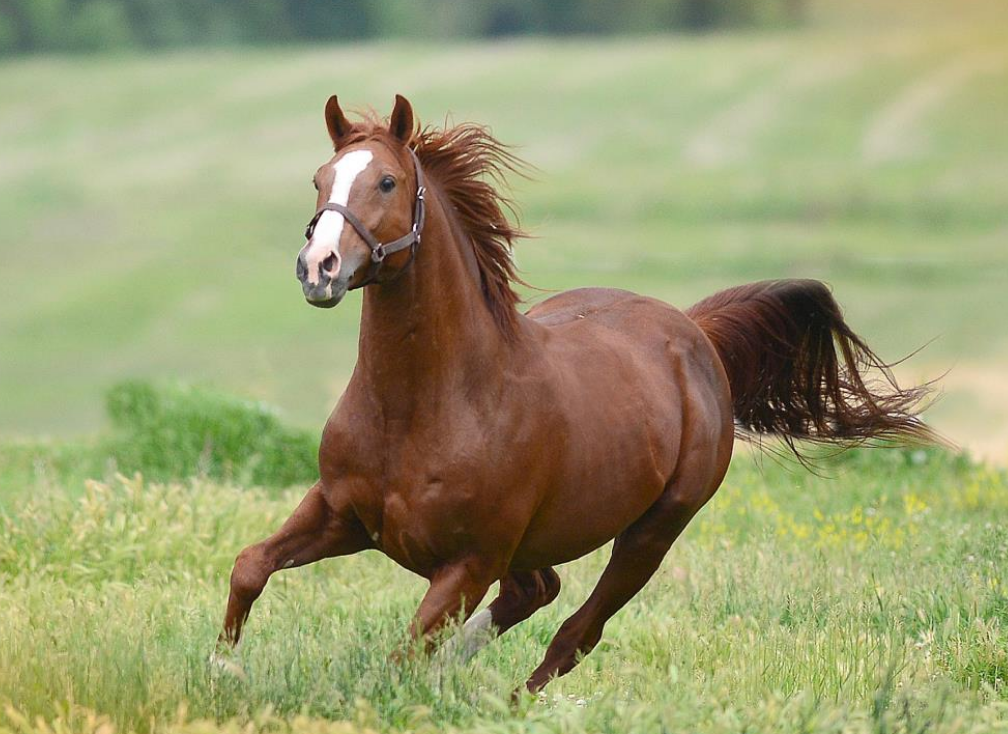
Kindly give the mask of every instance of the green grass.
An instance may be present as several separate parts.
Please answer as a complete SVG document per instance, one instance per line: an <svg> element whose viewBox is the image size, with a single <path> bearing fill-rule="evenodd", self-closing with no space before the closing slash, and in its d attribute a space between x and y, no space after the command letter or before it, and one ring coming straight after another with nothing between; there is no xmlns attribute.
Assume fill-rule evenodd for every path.
<svg viewBox="0 0 1008 734"><path fill-rule="evenodd" d="M591 284L626 286L684 306L722 287L764 277L811 276L831 281L854 326L886 357L896 358L937 337L906 369L909 378L933 377L952 367L979 367L990 381L1007 354L1008 148L1008 24L995 15L982 25L961 22L707 36L436 45L397 44L165 54L160 56L6 61L0 67L0 265L5 296L0 321L0 433L66 436L91 431L101 424L101 392L122 378L188 379L277 404L294 424L318 430L349 377L355 359L359 295L329 313L304 305L292 263L315 198L308 179L329 150L320 110L328 95L387 111L395 91L409 95L422 121L440 123L444 117L484 122L540 169L536 181L515 183L525 222L538 239L521 244L517 259L528 281L549 290ZM981 390L972 375L952 373L948 399L935 412L939 425L962 441L1007 442L1008 391Z"/></svg>
<svg viewBox="0 0 1008 734"><path fill-rule="evenodd" d="M88 478L108 479L121 472L129 475L141 470L148 479L163 480L193 476L268 487L308 486L316 481L319 432L300 430L285 425L270 405L244 400L204 387L179 384L153 384L136 380L115 384L104 397L110 429L79 440L7 440L0 443L0 509L14 504L38 488L58 485L71 496L77 496Z"/></svg>
<svg viewBox="0 0 1008 734"><path fill-rule="evenodd" d="M327 95L388 110L394 92L407 93L422 119L484 121L541 170L536 180L515 182L526 225L536 234L516 255L527 280L552 290L593 283L631 288L683 306L719 288L764 277L809 276L830 280L853 325L886 357L897 357L938 336L901 374L932 377L954 366L933 419L956 440L1003 456L1007 443L1008 278L1008 26L1000 10L979 23L852 24L836 30L611 40L527 41L472 45L395 44L0 62L0 436L0 635L0 734L267 734L375 731L817 733L1008 732L1008 474L941 452L857 451L826 464L832 480L738 455L724 486L677 543L653 582L608 625L603 642L574 673L511 710L507 695L538 663L556 627L587 597L607 558L605 549L561 569L564 588L558 601L465 664L448 656L391 664L424 585L373 552L277 575L254 610L241 656L247 680L217 674L206 664L222 615L230 566L238 550L277 528L311 481L315 441L355 359L359 296L326 313L305 306L291 266L314 199L309 176L328 153L320 109Z"/></svg>
<svg viewBox="0 0 1008 734"><path fill-rule="evenodd" d="M318 433L290 429L281 423L274 410L265 404L239 400L202 388L179 386L153 386L143 382L134 381L116 385L107 396L107 409L116 433L109 439L107 451L114 457L117 467L127 473L142 470L147 477L162 479L198 475L213 478L230 478L245 484L279 486L313 483L317 479Z"/></svg>
<svg viewBox="0 0 1008 734"><path fill-rule="evenodd" d="M589 593L608 555L604 550L561 568L564 588L557 602L485 649L469 664L446 655L398 665L390 661L422 592L422 582L373 552L277 574L254 610L241 651L246 680L216 673L207 663L220 622L231 563L239 548L271 531L293 509L301 492L273 493L202 480L162 485L124 477L93 483L76 499L59 486L43 489L0 520L0 701L12 704L0 718L0 732L192 731L420 731L663 732L1008 732L1008 475L937 452L892 451L852 453L828 466L831 480L739 456L724 486L677 543L654 580L608 626L602 644L570 675L549 685L546 695L509 710L507 696L538 663L553 632Z"/></svg>

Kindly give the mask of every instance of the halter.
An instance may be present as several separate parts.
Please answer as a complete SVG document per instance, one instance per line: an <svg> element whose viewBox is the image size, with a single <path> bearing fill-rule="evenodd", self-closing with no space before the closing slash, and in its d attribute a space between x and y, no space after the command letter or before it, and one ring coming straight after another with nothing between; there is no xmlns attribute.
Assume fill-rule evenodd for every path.
<svg viewBox="0 0 1008 734"><path fill-rule="evenodd" d="M410 231L401 237L385 244L381 243L359 218L352 213L346 206L332 202L327 203L319 208L306 227L305 236L306 240L310 240L321 216L325 211L334 211L341 214L353 227L371 250L370 265L367 277L360 283L351 289L356 289L375 282L385 259L389 255L410 247L410 259L400 271L401 274L412 263L420 243L425 220L425 193L426 189L420 163L416 154L411 148L407 148L413 160L417 185L417 190L414 207L412 227Z"/></svg>

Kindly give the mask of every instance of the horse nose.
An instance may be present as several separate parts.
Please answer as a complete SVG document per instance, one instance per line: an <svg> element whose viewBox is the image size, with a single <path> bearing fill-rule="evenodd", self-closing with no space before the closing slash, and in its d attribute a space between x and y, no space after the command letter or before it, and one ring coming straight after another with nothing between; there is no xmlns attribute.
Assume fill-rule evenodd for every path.
<svg viewBox="0 0 1008 734"><path fill-rule="evenodd" d="M307 299L312 302L325 300L331 297L332 284L337 280L341 264L341 259L338 253L334 250L328 252L317 250L313 252L309 242L300 252L296 260L295 272ZM323 255L321 261L317 258Z"/></svg>
<svg viewBox="0 0 1008 734"><path fill-rule="evenodd" d="M329 279L335 279L338 274L340 263L340 257L335 253L331 252L319 265L320 275Z"/></svg>

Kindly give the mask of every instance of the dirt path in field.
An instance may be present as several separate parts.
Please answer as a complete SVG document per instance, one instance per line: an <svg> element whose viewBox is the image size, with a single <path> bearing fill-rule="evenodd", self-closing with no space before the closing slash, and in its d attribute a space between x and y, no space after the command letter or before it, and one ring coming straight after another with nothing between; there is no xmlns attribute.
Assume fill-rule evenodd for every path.
<svg viewBox="0 0 1008 734"><path fill-rule="evenodd" d="M969 451L974 456L1004 466L1008 465L1008 354L978 362L968 362L955 365L943 376L941 370L948 369L948 365L923 364L898 366L895 372L900 385L918 384L927 379L938 379L936 387L937 401L925 414L926 421L957 445Z"/></svg>
<svg viewBox="0 0 1008 734"><path fill-rule="evenodd" d="M936 423L955 441L966 447L976 455L1002 465L1008 464L1008 361L1000 365L958 365L941 382L947 401L960 400L971 406L977 406L975 410L962 410L955 414L949 414Z"/></svg>
<svg viewBox="0 0 1008 734"><path fill-rule="evenodd" d="M976 76L1004 71L1008 58L1004 53L986 51L969 54L955 59L922 76L897 93L890 103L878 112L870 122L862 140L862 156L868 163L877 163L911 156L927 149L927 137L921 125L928 114L942 106L960 87Z"/></svg>

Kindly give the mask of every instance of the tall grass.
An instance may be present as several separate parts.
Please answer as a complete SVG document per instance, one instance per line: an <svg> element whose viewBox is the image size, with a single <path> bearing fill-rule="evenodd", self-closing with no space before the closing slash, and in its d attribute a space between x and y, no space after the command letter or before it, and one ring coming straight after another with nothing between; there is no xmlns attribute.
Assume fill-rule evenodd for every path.
<svg viewBox="0 0 1008 734"><path fill-rule="evenodd" d="M89 484L77 499L56 487L31 498L3 517L0 535L0 675L0 732L282 732L419 731L668 732L1008 732L1008 475L939 453L858 452L830 468L837 478L818 478L769 463L761 470L741 456L720 492L680 539L652 583L611 622L602 643L573 674L551 684L544 697L509 708L508 694L538 662L558 625L588 594L606 560L605 550L560 569L565 588L557 602L465 663L444 655L393 665L388 656L399 645L424 585L374 552L278 574L254 609L240 659L247 677L224 676L206 663L220 624L231 562L238 549L272 531L298 502L300 491L282 494L206 479L164 484L124 476Z"/></svg>

